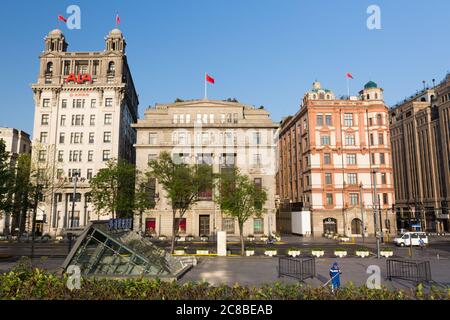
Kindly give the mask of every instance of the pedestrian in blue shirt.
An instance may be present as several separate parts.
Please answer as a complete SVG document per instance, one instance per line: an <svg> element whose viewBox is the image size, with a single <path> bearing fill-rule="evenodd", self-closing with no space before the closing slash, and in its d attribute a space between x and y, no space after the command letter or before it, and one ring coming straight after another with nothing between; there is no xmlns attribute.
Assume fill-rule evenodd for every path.
<svg viewBox="0 0 450 320"><path fill-rule="evenodd" d="M339 287L340 289L340 274L342 274L337 262L334 262L331 268L329 273L331 278L332 288L332 290L333 294Z"/></svg>

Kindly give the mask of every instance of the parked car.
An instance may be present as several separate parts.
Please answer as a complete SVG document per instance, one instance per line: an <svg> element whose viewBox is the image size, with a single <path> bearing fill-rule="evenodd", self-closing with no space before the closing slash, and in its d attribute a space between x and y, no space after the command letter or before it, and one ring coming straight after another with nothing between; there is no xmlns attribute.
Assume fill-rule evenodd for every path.
<svg viewBox="0 0 450 320"><path fill-rule="evenodd" d="M427 234L424 232L405 232L405 233L398 237L394 238L394 243L398 246L420 246L420 240L422 239L425 246L429 244L429 240Z"/></svg>

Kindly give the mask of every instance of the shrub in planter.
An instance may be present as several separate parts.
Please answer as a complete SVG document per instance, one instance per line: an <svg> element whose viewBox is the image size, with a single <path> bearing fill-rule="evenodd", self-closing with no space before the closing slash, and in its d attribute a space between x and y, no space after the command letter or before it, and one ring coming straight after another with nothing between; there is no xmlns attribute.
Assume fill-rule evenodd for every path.
<svg viewBox="0 0 450 320"><path fill-rule="evenodd" d="M325 252L324 251L323 249L319 248L315 248L311 249L311 254L316 257L319 258L323 256Z"/></svg>
<svg viewBox="0 0 450 320"><path fill-rule="evenodd" d="M174 254L177 255L183 255L185 254L185 250L184 247L176 247L174 250Z"/></svg>
<svg viewBox="0 0 450 320"><path fill-rule="evenodd" d="M343 248L338 248L334 250L334 255L341 258L347 256L347 250Z"/></svg>
<svg viewBox="0 0 450 320"><path fill-rule="evenodd" d="M163 235L159 235L158 238L160 240L164 240L162 241L167 240L167 236Z"/></svg>
<svg viewBox="0 0 450 320"><path fill-rule="evenodd" d="M385 248L387 247L380 249L380 255L387 258L393 256L393 250L390 248Z"/></svg>
<svg viewBox="0 0 450 320"><path fill-rule="evenodd" d="M277 255L277 250L272 248L268 248L270 249L265 249L264 254L271 257Z"/></svg>
<svg viewBox="0 0 450 320"><path fill-rule="evenodd" d="M248 241L253 242L255 240L255 236L253 235L248 235L247 238Z"/></svg>
<svg viewBox="0 0 450 320"><path fill-rule="evenodd" d="M200 238L200 240L205 242L209 240L209 236L205 235L201 235Z"/></svg>
<svg viewBox="0 0 450 320"><path fill-rule="evenodd" d="M261 237L260 235L260 240L263 241L267 241L268 240L268 236L266 235L262 235Z"/></svg>
<svg viewBox="0 0 450 320"><path fill-rule="evenodd" d="M300 249L298 248L289 248L287 251L288 255L292 257L295 257L300 255L301 253Z"/></svg>
<svg viewBox="0 0 450 320"><path fill-rule="evenodd" d="M355 252L356 255L363 258L366 257L367 257L371 254L370 253L369 249L364 247L359 247L361 248L357 248Z"/></svg>
<svg viewBox="0 0 450 320"><path fill-rule="evenodd" d="M255 249L253 248L247 248L245 251L245 255L247 256L251 256L255 255Z"/></svg>
<svg viewBox="0 0 450 320"><path fill-rule="evenodd" d="M189 235L186 236L186 241L193 241L194 240L194 236L189 234Z"/></svg>
<svg viewBox="0 0 450 320"><path fill-rule="evenodd" d="M199 248L196 250L196 254L201 255L208 255L209 253L209 249L207 248Z"/></svg>

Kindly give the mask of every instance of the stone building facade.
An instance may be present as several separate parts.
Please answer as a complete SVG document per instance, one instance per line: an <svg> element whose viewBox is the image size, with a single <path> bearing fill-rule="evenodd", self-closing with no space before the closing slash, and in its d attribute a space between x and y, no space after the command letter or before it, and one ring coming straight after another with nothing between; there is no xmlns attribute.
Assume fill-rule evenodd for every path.
<svg viewBox="0 0 450 320"><path fill-rule="evenodd" d="M4 140L6 147L6 151L9 152L10 158L10 162L12 168L16 165L16 161L19 155L24 154L31 154L31 142L29 134L21 130L13 128L0 127L0 140ZM7 235L11 233L14 224L10 215L8 212L0 212L0 234Z"/></svg>
<svg viewBox="0 0 450 320"><path fill-rule="evenodd" d="M396 201L395 208L397 216L398 228L407 229L419 229L429 232L449 232L450 176L449 163L450 151L450 74L441 83L430 88L425 89L401 103L393 107L390 112L390 123L392 143L394 178Z"/></svg>
<svg viewBox="0 0 450 320"><path fill-rule="evenodd" d="M194 100L167 104L159 104L146 110L144 118L139 120L137 124L133 126L137 132L136 154L137 158L137 168L141 171L148 171L148 160L155 159L162 151L167 151L175 161L182 161L189 164L198 163L212 164L215 174L231 166L237 166L243 173L248 175L258 184L267 190L268 198L265 204L266 214L261 218L250 218L244 226L244 234L265 235L275 231L275 153L276 145L274 141L277 124L272 122L267 111L261 108L256 108L236 102L209 100ZM220 230L226 231L231 236L240 234L235 219L222 215L219 206L212 201L215 193L211 190L199 194L200 200L185 215L179 222L179 234L197 236L204 235L213 236ZM159 235L172 236L172 215L171 206L161 186L156 182L156 206L144 213L142 224L143 231ZM138 220L134 225L140 225Z"/></svg>
<svg viewBox="0 0 450 320"><path fill-rule="evenodd" d="M357 237L374 234L375 216L383 234L395 234L395 216L392 211L394 199L388 109L383 100L383 90L371 81L359 93L359 97L336 98L332 91L321 87L320 82L314 82L312 90L306 93L299 111L294 115L283 120L280 128L278 145L279 153L278 178L277 182L280 200L279 216L281 220L286 220L286 212L299 211L310 213L311 234L304 235L320 236L324 233L331 233ZM378 210L374 211L375 188L379 201ZM285 231L289 231L289 222L285 221Z"/></svg>
<svg viewBox="0 0 450 320"><path fill-rule="evenodd" d="M53 30L45 37L45 50L40 56L40 67L37 82L31 85L35 103L35 112L33 136L33 160L41 170L47 170L52 182L50 187L43 194L37 215L37 227L38 233L60 234L69 228L84 227L89 220L108 218L95 212L89 197L89 181L105 164L110 159L124 159L131 163L135 164L135 152L133 146L136 141L136 134L131 125L138 120L138 98L125 52L126 42L120 30L114 29L106 37L105 50L97 52L67 52L68 44L61 30ZM77 181L77 191L73 219L72 215L74 176Z"/></svg>

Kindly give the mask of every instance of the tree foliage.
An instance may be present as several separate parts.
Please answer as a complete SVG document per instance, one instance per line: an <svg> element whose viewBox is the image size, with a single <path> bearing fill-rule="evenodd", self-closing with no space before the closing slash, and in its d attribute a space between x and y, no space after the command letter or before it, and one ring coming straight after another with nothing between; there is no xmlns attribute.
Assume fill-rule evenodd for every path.
<svg viewBox="0 0 450 320"><path fill-rule="evenodd" d="M174 242L178 229L176 222L176 218L182 218L187 211L197 202L200 201L198 197L199 192L207 190L212 190L214 186L214 178L211 165L203 164L188 165L184 163L174 162L168 152L161 152L158 158L149 162L149 175L156 178L158 183L165 191L172 207L173 228L172 233L172 243L171 250L174 251Z"/></svg>
<svg viewBox="0 0 450 320"><path fill-rule="evenodd" d="M239 169L235 168L223 171L220 175L220 187L218 188L219 194L214 200L219 204L221 211L227 215L236 219L238 223L241 242L241 253L244 254L244 248L243 227L245 222L251 217L260 217L264 212L264 204L267 199L267 193L263 188L257 185L246 175L240 173Z"/></svg>
<svg viewBox="0 0 450 320"><path fill-rule="evenodd" d="M133 217L135 188L135 181L136 171L135 167L124 160L118 160L112 159L107 162L106 167L99 170L95 177L90 180L91 193L91 199L98 212L101 214L112 214L112 218L119 217Z"/></svg>
<svg viewBox="0 0 450 320"><path fill-rule="evenodd" d="M0 139L0 213L5 210L9 210L9 201L10 185L12 178L10 163L10 156L6 149L6 145L3 139Z"/></svg>

